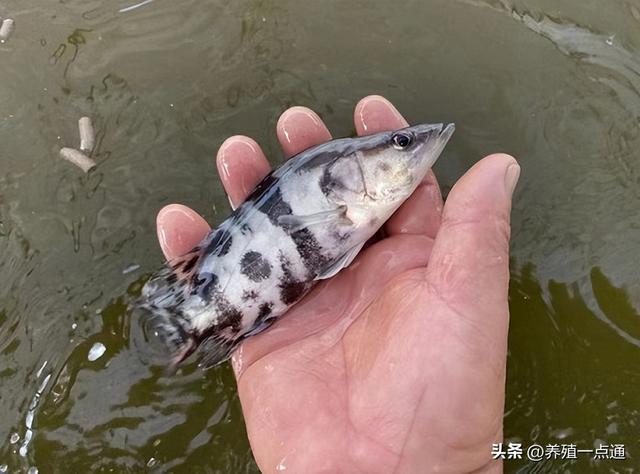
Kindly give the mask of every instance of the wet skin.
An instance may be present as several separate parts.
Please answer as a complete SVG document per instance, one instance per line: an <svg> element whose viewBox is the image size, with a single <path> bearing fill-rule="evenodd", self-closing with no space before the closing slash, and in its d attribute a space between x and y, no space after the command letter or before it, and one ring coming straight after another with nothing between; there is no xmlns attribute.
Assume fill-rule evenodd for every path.
<svg viewBox="0 0 640 474"><path fill-rule="evenodd" d="M248 340L234 353L233 362L249 438L255 458L263 473L285 469L291 472L501 472L502 464L491 460L491 444L502 440L508 320L509 314L507 300L511 196L519 175L519 167L511 156L496 153L477 162L453 187L444 206L436 178L431 171L411 197L384 226L388 236L366 249L350 267L331 280L321 283L268 331ZM217 154L217 165L224 187L236 207L271 168L258 144L248 137L234 136L225 141ZM189 251L207 232L210 226L196 212L175 203L162 209L157 218L159 242L167 259ZM278 121L277 134L286 157L332 137L316 113L298 106L285 111ZM353 116L359 136L408 125L396 109L383 97L371 96L359 101Z"/></svg>

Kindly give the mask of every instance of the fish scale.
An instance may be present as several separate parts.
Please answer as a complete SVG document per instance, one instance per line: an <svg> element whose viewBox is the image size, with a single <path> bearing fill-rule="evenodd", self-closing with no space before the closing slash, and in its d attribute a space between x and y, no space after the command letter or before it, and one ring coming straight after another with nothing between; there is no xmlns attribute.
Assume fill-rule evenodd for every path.
<svg viewBox="0 0 640 474"><path fill-rule="evenodd" d="M174 366L199 348L202 365L209 366L225 361L241 341L266 329L307 293L318 281L333 276L352 261L364 244L413 192L440 154L455 128L439 124L418 126L357 138L337 139L309 149L289 160L262 180L247 200L190 252L168 262L145 284L139 304L146 312L154 330L166 344Z"/></svg>

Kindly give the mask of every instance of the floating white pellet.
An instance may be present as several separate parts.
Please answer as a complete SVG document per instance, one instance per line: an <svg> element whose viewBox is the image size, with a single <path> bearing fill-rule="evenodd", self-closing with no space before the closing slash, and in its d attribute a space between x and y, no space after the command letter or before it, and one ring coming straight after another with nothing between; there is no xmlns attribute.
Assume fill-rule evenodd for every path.
<svg viewBox="0 0 640 474"><path fill-rule="evenodd" d="M90 361L94 361L100 358L106 351L106 347L102 343L98 342L93 345L89 351L88 356L88 360Z"/></svg>
<svg viewBox="0 0 640 474"><path fill-rule="evenodd" d="M69 148L62 148L60 151L60 157L74 164L82 169L86 173L96 167L95 161L88 157L83 153L75 149Z"/></svg>
<svg viewBox="0 0 640 474"><path fill-rule="evenodd" d="M95 134L91 119L87 117L80 118L78 123L80 139L80 150L85 153L91 153L95 145Z"/></svg>
<svg viewBox="0 0 640 474"><path fill-rule="evenodd" d="M36 374L36 377L39 378L44 370L48 362L49 361L45 360L42 365L39 369Z"/></svg>
<svg viewBox="0 0 640 474"><path fill-rule="evenodd" d="M150 3L155 0L144 0L136 4L118 10L119 13L122 13L130 11Z"/></svg>
<svg viewBox="0 0 640 474"><path fill-rule="evenodd" d="M34 412L30 410L31 411L28 411L26 416L25 419L25 426L29 429L31 429L33 424L34 416L35 416Z"/></svg>
<svg viewBox="0 0 640 474"><path fill-rule="evenodd" d="M125 275L133 272L139 269L140 267L140 265L134 263L125 268L122 272L123 275Z"/></svg>
<svg viewBox="0 0 640 474"><path fill-rule="evenodd" d="M33 436L33 432L31 429L27 429L24 436L24 440L18 451L21 457L26 457L27 453L28 447Z"/></svg>
<svg viewBox="0 0 640 474"><path fill-rule="evenodd" d="M0 42L4 43L10 37L13 32L15 27L15 23L13 19L8 18L1 22L0 29Z"/></svg>
<svg viewBox="0 0 640 474"><path fill-rule="evenodd" d="M19 434L14 432L11 436L10 438L10 442L11 444L15 444L20 440L20 436Z"/></svg>

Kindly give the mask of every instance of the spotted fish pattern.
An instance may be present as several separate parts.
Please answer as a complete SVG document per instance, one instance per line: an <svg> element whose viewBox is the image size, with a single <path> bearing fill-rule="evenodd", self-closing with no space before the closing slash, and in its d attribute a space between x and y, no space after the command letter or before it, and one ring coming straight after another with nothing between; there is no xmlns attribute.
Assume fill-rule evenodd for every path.
<svg viewBox="0 0 640 474"><path fill-rule="evenodd" d="M363 245L410 195L436 160L454 131L453 124L416 126L359 138L337 139L307 150L286 162L263 179L243 204L187 254L166 263L145 285L140 303L155 331L165 343L174 366L198 349L202 365L211 366L226 360L241 341L268 328L320 280L333 276L353 260Z"/></svg>

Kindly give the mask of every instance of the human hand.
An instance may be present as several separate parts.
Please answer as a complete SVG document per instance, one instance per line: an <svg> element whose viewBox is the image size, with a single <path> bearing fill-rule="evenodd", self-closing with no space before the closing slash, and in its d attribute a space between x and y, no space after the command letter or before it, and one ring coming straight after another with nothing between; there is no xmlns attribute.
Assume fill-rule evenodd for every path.
<svg viewBox="0 0 640 474"><path fill-rule="evenodd" d="M232 360L253 454L262 472L388 473L393 472L501 472L501 464L491 459L491 445L502 440L508 318L509 245L511 196L519 175L519 168L512 156L497 154L485 158L472 167L454 186L444 206L436 179L431 171L420 186L385 225L386 237L365 249L352 265L328 281L321 282L269 330L245 341L236 352ZM218 171L232 203L237 207L269 170L269 165L258 144L248 137L234 136L224 142L217 155ZM157 218L159 242L167 259L183 254L197 244L210 229L205 220L189 208L173 204L162 209ZM319 117L309 109L296 106L284 112L278 121L277 135L287 157L332 138ZM408 126L397 110L383 97L371 96L360 101L353 116L359 136Z"/></svg>

